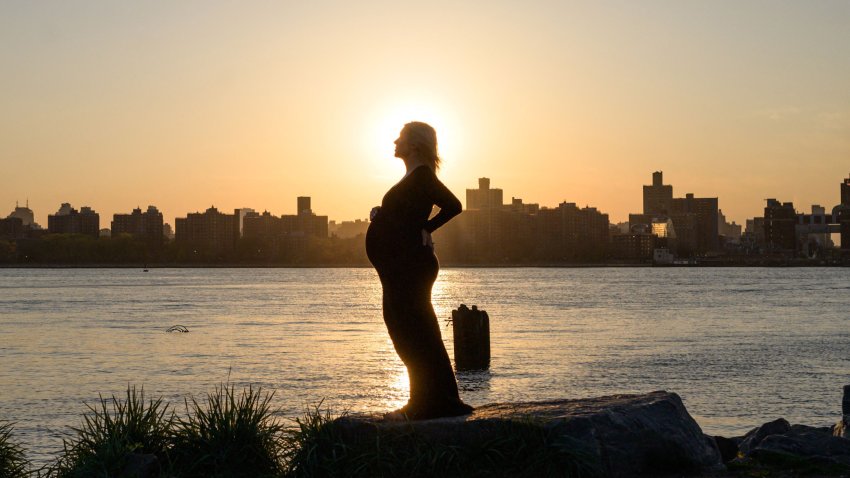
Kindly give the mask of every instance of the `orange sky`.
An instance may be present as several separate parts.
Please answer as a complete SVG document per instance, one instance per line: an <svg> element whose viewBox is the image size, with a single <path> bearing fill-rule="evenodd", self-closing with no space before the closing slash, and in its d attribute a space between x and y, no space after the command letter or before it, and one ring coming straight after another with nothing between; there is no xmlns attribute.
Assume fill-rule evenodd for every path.
<svg viewBox="0 0 850 478"><path fill-rule="evenodd" d="M650 182L652 171L663 170L676 195L718 196L726 216L739 222L761 213L765 198L775 197L807 211L813 202L832 208L838 201L838 185L850 172L850 8L847 1L669 2L421 2L414 6L389 1L243 2L4 2L0 9L0 142L0 214L11 212L16 200L28 200L42 226L62 201L95 208L105 228L114 213L154 204L167 220L214 205L225 211L243 207L294 214L296 195L312 195L314 211L340 221L364 217L402 173L401 163L392 157L392 141L405 120L427 120L437 128L445 164L441 176L460 198L485 175L510 196L552 207L562 200L598 207L616 222L641 209L641 186Z"/></svg>

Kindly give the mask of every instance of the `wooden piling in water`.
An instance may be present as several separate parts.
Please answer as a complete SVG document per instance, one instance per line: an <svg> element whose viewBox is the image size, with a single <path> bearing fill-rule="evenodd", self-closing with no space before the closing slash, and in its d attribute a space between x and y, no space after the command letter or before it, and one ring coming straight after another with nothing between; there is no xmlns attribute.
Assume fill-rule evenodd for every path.
<svg viewBox="0 0 850 478"><path fill-rule="evenodd" d="M480 310L474 304L470 310L465 304L461 304L458 309L452 310L452 324L454 343L455 366L457 370L484 370L489 368L490 362L490 330L489 317L486 311Z"/></svg>
<svg viewBox="0 0 850 478"><path fill-rule="evenodd" d="M843 415L850 415L850 385L845 385L843 388L842 411Z"/></svg>

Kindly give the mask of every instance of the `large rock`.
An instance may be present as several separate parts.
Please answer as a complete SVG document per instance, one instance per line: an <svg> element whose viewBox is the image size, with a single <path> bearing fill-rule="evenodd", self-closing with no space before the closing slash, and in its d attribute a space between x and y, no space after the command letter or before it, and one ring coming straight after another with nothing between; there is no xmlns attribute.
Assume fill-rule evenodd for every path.
<svg viewBox="0 0 850 478"><path fill-rule="evenodd" d="M778 435L787 432L791 426L788 421L783 418L780 418L755 428L746 434L739 445L739 449L744 455L748 454L754 449L767 437L771 435Z"/></svg>
<svg viewBox="0 0 850 478"><path fill-rule="evenodd" d="M777 456L782 457L803 459L809 463L850 467L850 439L838 437L831 435L828 428L815 427L800 425L793 425L785 433L766 436L750 453L750 457L763 461L776 460Z"/></svg>
<svg viewBox="0 0 850 478"><path fill-rule="evenodd" d="M385 447L402 446L440 445L449 449L481 448L481 445L503 443L516 433L516 426L531 426L547 437L543 447L567 448L596 474L608 477L621 477L676 472L716 471L725 469L714 439L703 434L699 426L688 413L678 394L659 391L641 395L617 395L597 398L538 402L493 404L480 407L470 416L410 422L386 421L378 415L350 415L337 419L333 424L341 441L352 444L334 448L334 452L356 448L355 443L383 443ZM381 454L392 455L397 451L385 449ZM392 438L402 436L403 440Z"/></svg>

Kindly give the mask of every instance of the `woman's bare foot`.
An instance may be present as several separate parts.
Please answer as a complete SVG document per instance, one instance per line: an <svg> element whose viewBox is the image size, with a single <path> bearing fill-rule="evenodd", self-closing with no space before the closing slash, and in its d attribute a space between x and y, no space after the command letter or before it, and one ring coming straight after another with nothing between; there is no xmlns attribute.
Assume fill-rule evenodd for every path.
<svg viewBox="0 0 850 478"><path fill-rule="evenodd" d="M473 411L473 407L458 400L438 405L434 404L418 407L413 407L409 404L397 410L384 414L384 421L405 421L422 420L470 415Z"/></svg>
<svg viewBox="0 0 850 478"><path fill-rule="evenodd" d="M396 410L384 414L384 421L408 421L408 417L403 408Z"/></svg>

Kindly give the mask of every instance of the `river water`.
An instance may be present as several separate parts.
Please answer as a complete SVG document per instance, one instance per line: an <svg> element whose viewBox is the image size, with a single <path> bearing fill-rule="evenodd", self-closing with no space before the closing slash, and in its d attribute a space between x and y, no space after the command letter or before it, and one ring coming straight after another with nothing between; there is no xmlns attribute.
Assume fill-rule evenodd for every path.
<svg viewBox="0 0 850 478"><path fill-rule="evenodd" d="M144 388L146 396L162 396L181 412L185 396L201 397L223 382L275 391L274 404L290 419L321 403L336 412L390 410L405 404L408 379L381 322L381 287L372 269L152 269L147 274L138 269L0 269L0 420L17 422L16 433L36 463L45 463L61 449L61 437L80 422L80 415L101 396L122 395L129 384ZM706 433L734 435L781 416L794 423L828 425L840 417L842 385L850 383L850 268L479 268L442 270L434 290L435 309L442 321L461 303L476 304L491 316L492 365L489 373L459 374L463 399L474 405L506 401L525 401L667 390L677 392ZM168 326L184 324L190 333L165 333ZM450 356L453 352L450 327L442 330Z"/></svg>

